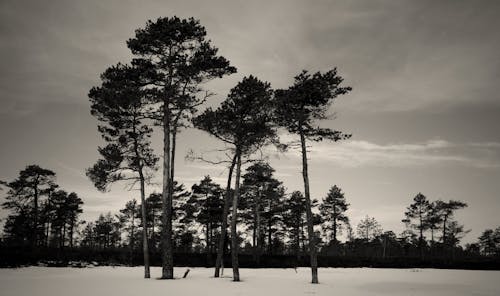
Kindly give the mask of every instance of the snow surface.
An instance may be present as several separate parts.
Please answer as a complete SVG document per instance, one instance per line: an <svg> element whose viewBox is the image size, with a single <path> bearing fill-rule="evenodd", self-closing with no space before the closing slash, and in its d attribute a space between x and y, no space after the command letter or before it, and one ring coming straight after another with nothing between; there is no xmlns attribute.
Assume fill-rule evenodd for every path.
<svg viewBox="0 0 500 296"><path fill-rule="evenodd" d="M362 268L320 268L319 273L320 285L310 284L310 272L309 268L287 269L240 269L242 282L232 282L230 275L232 271L226 268L224 278L213 278L213 269L203 268L192 268L187 278L181 278L187 268L175 268L176 280L158 280L162 270L157 267L152 269L152 279L143 279L143 267L58 268L54 267L29 267L16 269L0 269L0 296L22 296L35 295L39 296L78 295L117 295L121 296L134 295L149 295L154 296L165 295L180 296L184 295L195 296L215 295L219 296L248 295L256 296L273 295L337 295L341 296L360 295L432 295L449 296L464 295L500 295L500 271L439 270L435 269L384 269Z"/></svg>

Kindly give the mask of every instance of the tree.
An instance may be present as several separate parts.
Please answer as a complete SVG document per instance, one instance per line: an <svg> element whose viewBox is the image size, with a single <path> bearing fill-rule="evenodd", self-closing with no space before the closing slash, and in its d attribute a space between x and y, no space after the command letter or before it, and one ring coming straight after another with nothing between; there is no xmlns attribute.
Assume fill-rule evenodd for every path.
<svg viewBox="0 0 500 296"><path fill-rule="evenodd" d="M486 256L499 256L500 254L500 227L498 227L494 230L490 229L485 230L478 239L479 241L478 243L480 248L481 254L485 255Z"/></svg>
<svg viewBox="0 0 500 296"><path fill-rule="evenodd" d="M319 72L312 75L305 71L295 77L295 81L293 85L285 90L277 90L275 94L276 112L276 119L281 126L287 129L290 133L298 135L300 139L302 159L302 174L304 182L304 189L306 201L306 212L307 214L310 258L312 275L312 283L318 283L317 266L317 252L314 239L313 216L311 209L311 203L307 157L306 140L319 141L325 139L335 141L348 138L351 136L328 128L322 128L317 125L316 121L326 119L329 107L334 100L340 95L348 93L351 89L350 87L340 87L343 78L337 75L336 68L323 74Z"/></svg>
<svg viewBox="0 0 500 296"><path fill-rule="evenodd" d="M405 215L406 219L410 222L414 219L417 220L417 223L411 224L413 228L418 229L419 233L419 246L422 259L423 257L423 249L425 242L424 235L423 237L423 232L427 229L428 225L427 221L428 221L429 212L431 208L430 204L426 197L422 193L418 193L413 199L413 203L408 206Z"/></svg>
<svg viewBox="0 0 500 296"><path fill-rule="evenodd" d="M102 158L97 161L92 168L87 169L87 175L99 191L106 191L111 183L126 180L136 182L138 181L140 186L142 218L146 220L145 195L145 183L148 178L147 173L155 170L158 159L150 146L150 139L152 131L144 121L148 116L148 110L145 103L146 93L141 89L142 83L139 70L135 67L119 64L108 69L101 75L102 85L91 89L89 93L91 104L91 112L99 121L98 129L107 144L104 148L99 147L98 150ZM144 278L150 278L149 261L149 253L147 227L143 227L143 252L145 269ZM143 225L148 224L143 219Z"/></svg>
<svg viewBox="0 0 500 296"><path fill-rule="evenodd" d="M243 177L241 200L240 202L243 209L242 217L249 226L252 231L252 243L254 259L258 264L260 261L260 257L264 243L264 232L263 225L267 225L268 242L267 243L269 252L272 248L272 232L277 233L276 229L273 230L273 226L280 223L282 219L281 211L283 213L282 200L285 194L281 182L273 177L274 169L267 163L259 161L248 167Z"/></svg>
<svg viewBox="0 0 500 296"><path fill-rule="evenodd" d="M214 183L210 177L211 176L205 176L199 184L194 184L192 187L192 193L188 202L194 211L191 214L197 222L205 226L206 253L208 257L214 248L213 238L214 236L214 232L221 224L221 218L223 210L223 191L219 184Z"/></svg>
<svg viewBox="0 0 500 296"><path fill-rule="evenodd" d="M391 245L396 245L397 243L397 238L394 232L392 231L386 231L382 233L378 237L381 242L383 250L382 251L382 258L385 258L387 253L387 251Z"/></svg>
<svg viewBox="0 0 500 296"><path fill-rule="evenodd" d="M50 205L52 213L51 218L52 232L54 236L55 242L61 248L65 247L66 237L69 236L69 245L72 249L75 229L77 227L78 217L83 211L81 207L84 204L80 197L74 192L68 193L63 190L57 190L52 193L50 197Z"/></svg>
<svg viewBox="0 0 500 296"><path fill-rule="evenodd" d="M208 97L207 93L200 98L198 94L203 90L200 86L203 82L232 73L237 72L225 58L217 55L217 50L206 38L205 28L194 18L182 19L175 16L170 18L159 18L154 22L148 21L145 28L136 30L135 37L128 40L127 44L129 48L136 57L132 63L142 69L143 77L147 78L144 87L148 90L152 116L163 129L163 178L162 223L164 228L162 242L163 249L162 258L162 279L173 279L172 210L172 206L176 137L179 127L182 126L182 121L195 112L197 107Z"/></svg>
<svg viewBox="0 0 500 296"><path fill-rule="evenodd" d="M292 243L293 251L299 261L300 258L301 248L300 244L302 243L302 250L306 250L305 240L306 242L306 237L304 233L304 229L307 225L306 210L306 201L304 195L299 191L295 191L291 193L289 198L284 201L284 206L285 210L283 214L283 220L284 224L289 230L289 238ZM318 202L315 198L311 202L311 206L314 210L318 205ZM314 219L315 223L321 223L319 218Z"/></svg>
<svg viewBox="0 0 500 296"><path fill-rule="evenodd" d="M442 240L444 244L448 235L447 228L448 224L453 217L455 211L459 209L461 209L467 207L467 204L463 202L459 201L451 200L447 202L446 202L439 200L436 203L436 207L438 212L440 213L442 224Z"/></svg>
<svg viewBox="0 0 500 296"><path fill-rule="evenodd" d="M162 195L159 193L151 193L146 200L146 208L147 212L146 213L147 219L143 220L150 224L149 225L151 231L148 231L150 238L150 243L152 250L156 250L157 244L159 241L159 234L157 234L159 227L159 223L161 219L161 206L162 208L161 201Z"/></svg>
<svg viewBox="0 0 500 296"><path fill-rule="evenodd" d="M194 207L188 203L192 193L185 189L184 185L174 181L173 202L173 225L175 230L173 233L174 245L176 249L182 252L189 252L192 248L192 240L194 240L193 235L194 231L190 228L194 221Z"/></svg>
<svg viewBox="0 0 500 296"><path fill-rule="evenodd" d="M68 212L67 208L68 202L68 193L63 190L56 190L51 196L51 203L52 209L54 213L52 223L52 229L51 229L53 240L54 245L59 247L60 249L64 248L65 244L66 232L66 224L68 217Z"/></svg>
<svg viewBox="0 0 500 296"><path fill-rule="evenodd" d="M48 189L55 185L55 178L56 174L50 170L42 168L37 165L28 165L24 170L20 171L18 178L11 182L3 182L5 186L9 189L7 193L6 200L2 205L2 208L14 210L18 215L11 218L8 224L11 230L18 229L18 230L29 229L30 236L25 238L19 238L23 241L26 240L30 242L32 249L38 245L38 239L40 235L39 214L39 210L40 198L48 193ZM25 231L16 232L10 234L26 234ZM32 203L32 205L27 204Z"/></svg>
<svg viewBox="0 0 500 296"><path fill-rule="evenodd" d="M322 203L319 208L320 209L320 213L323 219L327 223L325 229L333 231L333 240L335 244L337 241L337 231L341 229L342 223L345 223L349 220L345 213L350 205L346 201L344 194L339 187L335 185L330 188L328 195L324 198Z"/></svg>
<svg viewBox="0 0 500 296"><path fill-rule="evenodd" d="M451 221L448 225L448 229L447 236L444 241L451 247L455 247L460 241L470 230L466 230L464 229L464 225L460 225L457 221Z"/></svg>
<svg viewBox="0 0 500 296"><path fill-rule="evenodd" d="M94 223L94 228L93 232L94 234L94 238L96 241L94 245L102 249L107 249L117 247L120 241L120 232L119 230L120 226L120 222L109 212L104 215L102 213Z"/></svg>
<svg viewBox="0 0 500 296"><path fill-rule="evenodd" d="M300 191L295 191L291 193L290 198L286 202L287 211L285 213L285 225L290 228L290 238L293 243L295 255L299 260L300 254L300 246L301 238L303 235L303 227L306 223L306 205L305 198Z"/></svg>
<svg viewBox="0 0 500 296"><path fill-rule="evenodd" d="M371 241L372 240L378 236L381 235L382 231L380 224L376 221L376 219L367 215L366 217L359 222L357 226L357 230L358 236L367 241Z"/></svg>
<svg viewBox="0 0 500 296"><path fill-rule="evenodd" d="M69 227L69 245L72 249L74 245L74 237L76 226L77 228L78 217L84 210L80 207L83 205L83 201L75 192L71 192L68 196L66 206L68 212L67 216Z"/></svg>
<svg viewBox="0 0 500 296"><path fill-rule="evenodd" d="M132 199L126 203L124 208L120 210L119 220L124 227L128 232L129 236L129 243L130 253L133 254L135 234L136 224L136 220L139 215L138 205L136 199Z"/></svg>
<svg viewBox="0 0 500 296"><path fill-rule="evenodd" d="M429 204L429 209L425 220L426 228L428 228L431 232L431 245L434 245L435 241L435 237L434 235L435 231L439 228L440 223L442 223L442 218L437 204L435 200Z"/></svg>
<svg viewBox="0 0 500 296"><path fill-rule="evenodd" d="M236 165L235 187L232 205L231 228L231 249L234 281L239 281L238 254L238 236L236 230L238 203L240 196L240 179L242 159L249 156L260 148L276 139L276 133L272 121L273 117L271 101L272 91L269 83L261 81L252 75L244 78L232 89L227 97L215 111L210 108L195 118L194 123L196 127L209 133L229 146L233 155L231 166ZM225 233L223 224L220 239L224 239Z"/></svg>

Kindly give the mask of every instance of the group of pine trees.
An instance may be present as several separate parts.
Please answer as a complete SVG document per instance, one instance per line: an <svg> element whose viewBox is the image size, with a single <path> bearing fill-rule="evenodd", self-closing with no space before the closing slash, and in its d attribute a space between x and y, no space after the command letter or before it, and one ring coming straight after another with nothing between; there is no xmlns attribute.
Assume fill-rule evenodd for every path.
<svg viewBox="0 0 500 296"><path fill-rule="evenodd" d="M241 168L254 154L269 144L285 150L286 145L279 143L278 130L283 129L300 138L308 237L314 237L306 151L307 141L336 140L346 139L350 136L337 131L320 127L316 121L326 119L329 106L337 96L348 93L351 88L340 86L343 80L335 69L322 73L309 74L306 70L296 76L294 84L287 89L273 90L270 84L251 75L243 78L229 93L226 99L215 109L209 108L197 115L198 107L211 97L212 93L203 87L204 82L237 72L228 60L218 54L218 50L206 36L205 28L194 18L167 17L147 22L146 27L136 30L135 36L126 42L133 56L130 63L111 66L101 76L102 84L90 90L91 112L99 121L99 131L107 145L98 148L101 158L87 171L87 175L99 190L105 190L114 182L128 180L138 183L140 187L142 223L147 225L145 188L151 175L160 167L163 174L161 200L161 224L162 278L169 279L173 278L174 225L174 198L176 143L178 134L182 128L193 126L208 133L225 144L230 160L228 179L221 217L221 235L217 245L216 278L221 266L226 234L227 218L231 216L230 231L233 279L239 282L238 256L239 240L237 231L238 207L242 193L241 178ZM151 148L150 138L154 128L159 128L163 137L162 164ZM142 227L143 247L146 278L150 277L149 266L148 227ZM313 282L317 283L317 264L315 240L310 239L310 251ZM232 188L234 174L234 191Z"/></svg>
<svg viewBox="0 0 500 296"><path fill-rule="evenodd" d="M63 190L57 185L55 172L36 165L30 165L21 171L16 179L10 182L2 182L3 187L6 191L6 201L2 204L3 208L10 211L4 225L5 240L7 244L19 246L29 246L33 249L40 247L52 247L63 248L67 246L73 248L75 236L79 223L79 216L82 212L83 200L74 192L69 193Z"/></svg>

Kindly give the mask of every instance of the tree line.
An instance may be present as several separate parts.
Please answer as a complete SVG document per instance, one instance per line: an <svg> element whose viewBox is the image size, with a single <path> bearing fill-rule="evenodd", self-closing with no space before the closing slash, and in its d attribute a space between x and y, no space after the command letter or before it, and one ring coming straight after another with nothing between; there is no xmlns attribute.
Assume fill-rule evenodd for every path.
<svg viewBox="0 0 500 296"><path fill-rule="evenodd" d="M130 200L116 213L103 213L94 221L84 221L80 219L83 202L76 193L68 193L57 186L55 173L31 164L20 172L18 178L11 182L2 182L7 189L6 202L1 205L10 212L5 224L1 246L26 247L29 252L32 248L54 250L62 254L78 251L91 251L90 258L104 252L119 253L122 264L137 264L137 254L143 250L143 232L148 234L147 238L150 254L158 255L162 249L161 193L152 193L145 198L146 219L143 219L142 204L135 199ZM462 201L429 201L425 195L418 193L403 213L405 230L398 234L390 230L383 230L375 217L365 216L355 227L347 214L350 205L344 193L338 185L333 185L323 198L311 200L316 243L320 257L345 258L344 265L354 258L371 258L376 261L400 258L431 260L442 258L453 260L488 258L500 258L500 228L485 230L477 242L460 246L460 241L468 231L453 217L456 211L467 206ZM307 232L306 203L303 193L299 191L288 192L281 181L274 176L274 170L267 162L259 161L248 165L242 175L241 192L238 208L238 246L251 266L268 266L270 258L284 256L291 261L284 266L298 266L303 263L310 247ZM208 175L188 189L182 184L175 183L173 195L173 254L198 254L197 265L210 265L215 263L223 225L224 199L228 196L222 186L214 182ZM228 267L231 263L227 255L232 252L226 231L221 261L225 261ZM147 221L146 228L142 221Z"/></svg>

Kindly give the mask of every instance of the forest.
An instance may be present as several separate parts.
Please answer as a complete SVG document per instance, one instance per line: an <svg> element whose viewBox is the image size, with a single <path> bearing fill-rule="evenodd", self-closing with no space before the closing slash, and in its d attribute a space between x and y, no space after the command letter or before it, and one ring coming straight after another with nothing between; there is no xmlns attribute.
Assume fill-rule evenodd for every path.
<svg viewBox="0 0 500 296"><path fill-rule="evenodd" d="M103 146L97 147L100 157L84 173L97 189L104 192L111 190L114 183L125 183L139 191L137 198L123 201L123 208L117 213L104 212L94 221L81 220L85 197L59 188L55 171L32 164L21 170L14 180L2 181L3 208L9 211L0 245L0 266L17 266L31 264L62 266L87 262L97 265L144 265L144 278L150 278L149 266L162 266L162 279L173 279L173 266L198 266L215 267L214 277L219 277L221 268L231 266L234 281L240 281L239 267L311 267L312 283L319 283L317 267L415 267L500 269L500 227L485 230L476 242L462 246L460 241L469 230L454 218L457 211L466 210L467 204L458 200L442 200L429 198L422 193L408 193L408 207L400 214L406 230L399 234L382 228L375 217L367 216L356 225L351 225L348 215L349 198L338 184L331 184L330 190L320 197L312 198L310 191L308 146L315 142L330 141L334 150L335 142L350 139L351 134L324 127L321 123L329 118L333 102L352 91L335 67L323 72L303 71L293 78L293 84L285 89L273 89L270 83L252 75L246 76L231 89L219 106L205 108L204 104L214 96L206 87L206 82L236 73L236 67L218 53L200 22L193 18L164 17L148 23L126 42L133 57L131 61L110 66L101 74L101 84L89 90L91 113L98 121L97 131L102 138ZM223 145L216 159L194 151L187 158L228 169L227 184L217 184L208 176L201 176L196 184L187 189L175 176L175 164L180 156L175 153L180 130L195 128L207 133ZM271 147L280 151L296 151L302 158L298 165L304 184L304 190L290 192L275 175L275 170L266 160L265 151ZM162 191L145 195L153 177L162 174ZM155 131L162 135L163 150L159 153L152 148L151 139ZM283 134L296 138L296 142L283 142Z"/></svg>
<svg viewBox="0 0 500 296"><path fill-rule="evenodd" d="M15 266L45 262L50 265L65 266L71 261L94 262L103 265L142 265L143 233L142 204L134 199L125 202L123 207L118 213L104 212L94 221L81 221L83 200L74 192L69 193L59 188L54 171L31 165L24 169L16 180L5 184L8 200L2 206L10 211L2 234L0 266ZM461 245L460 240L468 231L452 217L456 211L467 207L465 203L458 201L429 200L421 192L411 199L402 218L406 230L398 234L382 228L374 217L367 216L356 225L351 225L349 218L345 213L349 208L348 197L334 184L321 200L312 199L312 207L314 212L315 238L319 251L319 266L442 267L481 268L498 268L500 253L500 228L485 230L475 243ZM274 170L268 163L258 161L248 166L242 176L241 193L238 216L240 263L242 267L290 267L307 266L308 244L305 196L299 191L287 192L281 182L273 176ZM173 198L173 234L174 264L184 266L214 266L221 230L226 191L207 175L189 189L175 182ZM148 240L152 266L161 265L161 193L151 193L145 200ZM226 235L224 250L226 266L230 266L230 246Z"/></svg>

